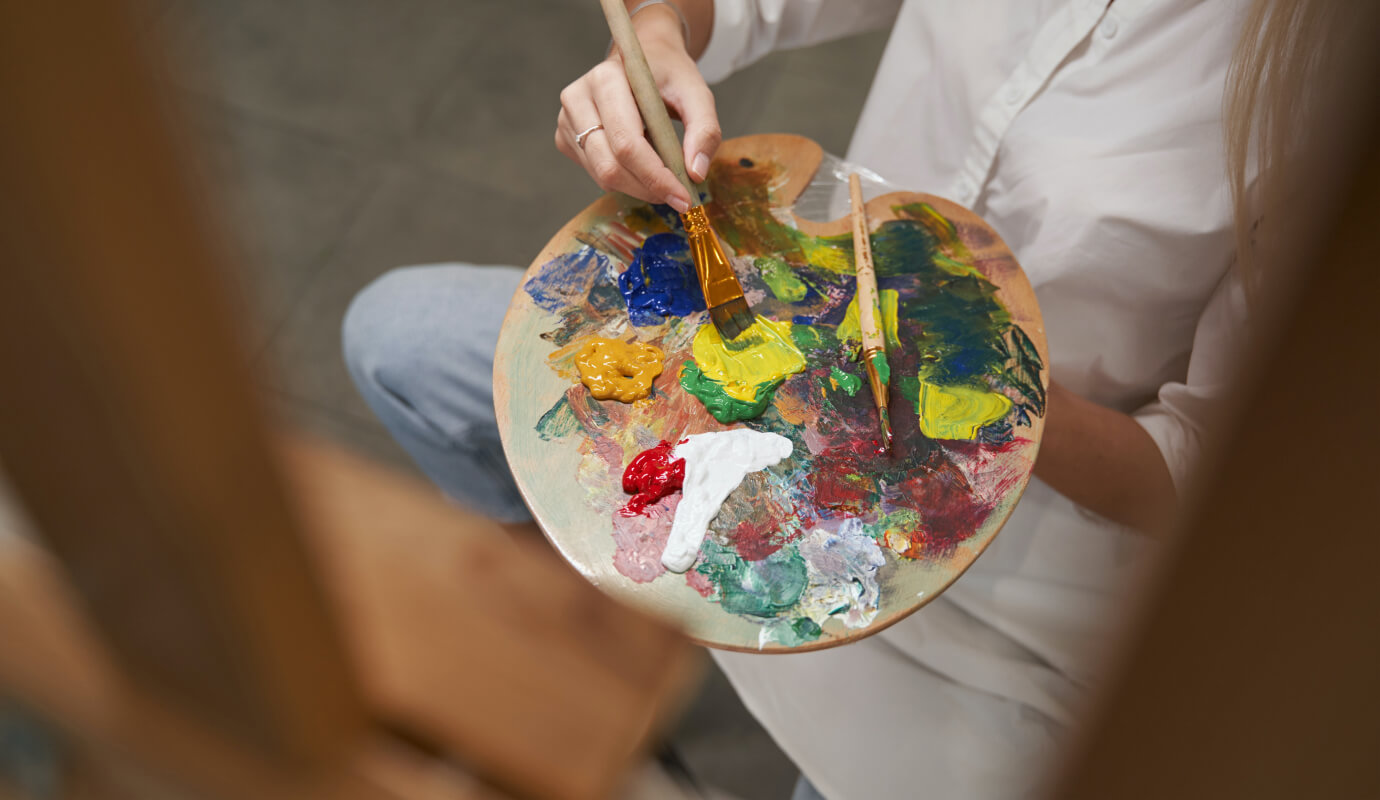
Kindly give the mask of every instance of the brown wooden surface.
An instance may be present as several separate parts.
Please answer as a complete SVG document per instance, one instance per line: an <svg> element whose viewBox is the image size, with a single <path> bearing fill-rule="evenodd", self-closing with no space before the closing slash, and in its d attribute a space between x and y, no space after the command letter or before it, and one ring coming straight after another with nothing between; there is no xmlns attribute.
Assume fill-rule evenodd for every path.
<svg viewBox="0 0 1380 800"><path fill-rule="evenodd" d="M1025 479L992 515L1000 520L982 535L973 537L952 563L914 562L897 584L894 597L869 627L829 631L818 640L794 648L760 643L758 626L729 614L682 583L660 577L649 583L637 583L618 572L613 562L610 518L593 514L586 489L574 477L576 469L569 454L579 443L541 441L532 431L536 422L570 386L551 371L545 362L555 348L540 335L553 317L537 307L521 288L509 306L495 359L494 380L497 417L508 461L530 510L554 546L583 576L616 598L680 626L694 640L712 647L750 652L795 652L838 645L877 632L914 612L948 586L979 556L1024 489ZM823 158L819 144L798 135L768 134L726 140L715 155L715 164L732 164L744 158L788 166L771 191L776 204L786 206L808 187ZM986 268L1000 271L987 277L1000 287L999 298L1034 341L1041 357L1048 363L1043 324L1030 283L994 231L979 257ZM635 201L608 193L571 220L554 235L529 268L528 278L553 258L578 248L581 236ZM897 217L897 204L927 202L955 224L988 227L974 212L934 195L895 191L866 202L867 216L873 228ZM799 230L815 236L849 235L853 224L849 214L823 223L793 217ZM654 383L662 394L681 393L674 370L667 369ZM1025 435L1033 441L1032 462L1043 428L1043 418L1035 417ZM653 332L635 335L671 354ZM706 430L726 428L706 416ZM695 428L683 430L682 435L701 432Z"/></svg>
<svg viewBox="0 0 1380 800"><path fill-rule="evenodd" d="M415 755L377 734L356 740L336 768L307 769L285 775L256 752L205 729L158 695L127 683L63 581L59 565L23 539L0 539L0 689L19 697L85 746L126 760L179 786L206 787L208 775L224 783L223 798L369 796L375 784L395 787L398 797L452 796L425 787L467 785L465 796L486 797L492 784L524 797L597 798L611 794L658 730L683 702L697 664L684 640L665 627L616 605L569 571L548 549L512 541L492 523L460 512L431 490L324 444L294 440L281 451L289 484L300 506L312 555L319 560L331 608L338 615L371 718L426 749ZM451 759L463 773L442 768Z"/></svg>
<svg viewBox="0 0 1380 800"><path fill-rule="evenodd" d="M176 156L180 151L136 44L129 12L121 4L76 0L70 3L4 2L0 30L0 187L0 372L6 375L0 427L0 459L46 541L61 557L83 600L117 655L151 690L176 695L234 736L286 757L331 759L358 736L364 721L335 628L321 601L267 448L247 365L206 221Z"/></svg>
<svg viewBox="0 0 1380 800"><path fill-rule="evenodd" d="M609 791L668 715L677 710L695 666L687 642L667 627L613 603L570 571L544 544L513 541L492 522L457 509L434 492L323 445L298 442L286 450L287 475L297 497L330 595L335 599L370 708L390 724L444 751L461 755L469 767L499 785L544 797L602 797Z"/></svg>

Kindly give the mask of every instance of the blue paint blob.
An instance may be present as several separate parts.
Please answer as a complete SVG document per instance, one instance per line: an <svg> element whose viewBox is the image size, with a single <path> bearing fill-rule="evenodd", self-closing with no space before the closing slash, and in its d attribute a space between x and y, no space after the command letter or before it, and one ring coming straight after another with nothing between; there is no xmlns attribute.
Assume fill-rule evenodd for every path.
<svg viewBox="0 0 1380 800"><path fill-rule="evenodd" d="M625 299L630 319L634 325L645 326L660 324L665 316L682 317L697 311L705 310L706 306L686 241L679 234L663 233L650 236L635 253L633 263L618 278L619 288Z"/></svg>
<svg viewBox="0 0 1380 800"><path fill-rule="evenodd" d="M557 256L543 265L537 273L524 284L524 288L537 306L551 313L560 313L568 307L578 305L587 297L598 278L608 273L610 265L606 256L587 246L575 252Z"/></svg>

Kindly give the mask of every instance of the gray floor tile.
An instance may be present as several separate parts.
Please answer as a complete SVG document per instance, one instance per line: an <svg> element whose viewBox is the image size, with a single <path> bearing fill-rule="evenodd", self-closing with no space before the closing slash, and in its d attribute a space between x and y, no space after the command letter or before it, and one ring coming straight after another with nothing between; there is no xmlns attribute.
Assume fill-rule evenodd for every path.
<svg viewBox="0 0 1380 800"><path fill-rule="evenodd" d="M417 138L418 157L471 180L514 193L567 196L574 184L582 197L596 191L582 172L555 149L553 139L561 90L602 58L610 36L596 3L573 4L525 1L504 9L509 25L515 17L521 19L522 34L489 36L469 47L454 79L442 90L424 122ZM501 27L501 20L486 23Z"/></svg>
<svg viewBox="0 0 1380 800"><path fill-rule="evenodd" d="M672 735L671 745L693 775L702 782L740 797L755 800L784 800L789 797L799 772L746 710L722 672L711 662L704 683Z"/></svg>
<svg viewBox="0 0 1380 800"><path fill-rule="evenodd" d="M391 267L455 261L526 266L569 215L443 174L410 165L388 167L350 230L309 285L303 297L268 346L266 367L272 370L271 384L294 398L336 413L367 421L374 419L356 392L341 359L340 323L351 299L364 286Z"/></svg>
<svg viewBox="0 0 1380 800"><path fill-rule="evenodd" d="M845 154L885 41L884 35L872 34L829 43L813 48L775 54L782 62L775 81L764 94L748 133L786 132L799 134L815 140L828 152L840 156Z"/></svg>
<svg viewBox="0 0 1380 800"><path fill-rule="evenodd" d="M494 8L499 0L302 0L286 3L269 0L176 0L163 23L179 53L176 83L204 95L217 97L235 108L349 141L371 153L385 152L412 137L433 97L451 81L463 76L455 71L471 47L494 32L474 22L474 11Z"/></svg>
<svg viewBox="0 0 1380 800"><path fill-rule="evenodd" d="M277 123L267 122L211 101L189 98L183 103L197 160L213 208L219 211L232 274L238 280L251 312L251 343L257 352L285 317L332 246L344 234L376 177L378 167L350 156L321 139Z"/></svg>

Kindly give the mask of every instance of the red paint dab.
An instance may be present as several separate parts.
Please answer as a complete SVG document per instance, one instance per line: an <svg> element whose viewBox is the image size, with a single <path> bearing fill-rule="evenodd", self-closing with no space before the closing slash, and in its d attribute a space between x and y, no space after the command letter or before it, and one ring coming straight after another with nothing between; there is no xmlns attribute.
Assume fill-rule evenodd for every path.
<svg viewBox="0 0 1380 800"><path fill-rule="evenodd" d="M644 515L648 506L665 496L681 489L685 473L685 460L672 458L673 445L662 440L659 444L636 455L625 469L622 480L624 492L634 495L619 512L625 516Z"/></svg>

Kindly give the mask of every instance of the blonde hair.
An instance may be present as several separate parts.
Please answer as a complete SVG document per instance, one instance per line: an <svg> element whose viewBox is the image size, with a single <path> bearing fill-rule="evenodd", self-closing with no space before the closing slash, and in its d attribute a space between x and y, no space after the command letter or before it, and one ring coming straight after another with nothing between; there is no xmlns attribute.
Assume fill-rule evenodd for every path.
<svg viewBox="0 0 1380 800"><path fill-rule="evenodd" d="M1352 56L1343 45L1348 24L1361 22L1352 11L1371 5L1375 0L1255 0L1250 7L1229 69L1224 104L1225 134L1228 177L1233 198L1238 269L1251 304L1255 306L1267 268L1261 255L1272 253L1282 237L1289 236L1287 209L1301 180L1302 162L1318 154L1310 151L1320 129L1314 123L1334 100L1335 83L1346 76L1344 59Z"/></svg>

